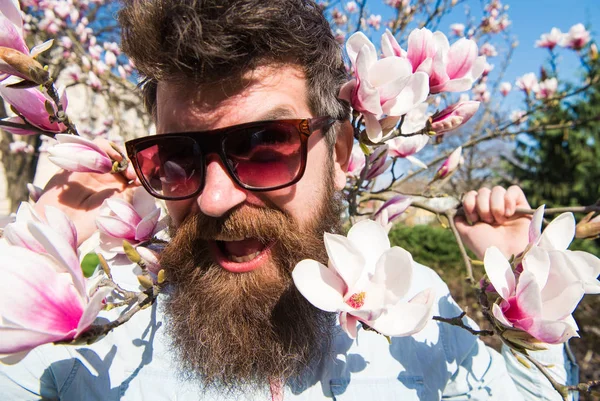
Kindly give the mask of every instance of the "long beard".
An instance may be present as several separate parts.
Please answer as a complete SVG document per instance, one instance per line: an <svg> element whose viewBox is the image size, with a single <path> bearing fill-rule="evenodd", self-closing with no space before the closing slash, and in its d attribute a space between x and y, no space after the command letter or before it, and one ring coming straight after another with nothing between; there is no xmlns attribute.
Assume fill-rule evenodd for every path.
<svg viewBox="0 0 600 401"><path fill-rule="evenodd" d="M315 365L328 349L335 321L335 315L318 310L306 301L292 284L291 271L300 260L308 258L328 263L323 241L323 232L339 232L340 224L341 200L333 192L332 183L326 183L321 203L311 206L318 211L312 221L301 226L288 215L273 208L238 207L224 217L215 219L202 215L190 216L175 232L172 240L161 255L161 266L165 269L172 288L169 298L165 304L166 326L185 379L199 379L203 388L218 387L219 391L237 392L263 389L272 380L284 380L298 376ZM269 261L254 271L238 274L229 272L216 264L208 250L208 241L220 237L237 237L241 235L266 241L277 239Z"/></svg>

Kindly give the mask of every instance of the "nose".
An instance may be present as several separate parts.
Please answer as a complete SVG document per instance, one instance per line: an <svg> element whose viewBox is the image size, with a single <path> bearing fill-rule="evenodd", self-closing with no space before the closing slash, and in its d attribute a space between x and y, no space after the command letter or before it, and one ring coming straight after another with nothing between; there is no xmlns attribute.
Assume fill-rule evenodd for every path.
<svg viewBox="0 0 600 401"><path fill-rule="evenodd" d="M245 190L237 186L228 173L222 161L218 156L213 154L208 156L207 161L205 183L202 193L198 199L198 204L201 212L208 216L215 217L221 217L231 209L245 201L247 196Z"/></svg>

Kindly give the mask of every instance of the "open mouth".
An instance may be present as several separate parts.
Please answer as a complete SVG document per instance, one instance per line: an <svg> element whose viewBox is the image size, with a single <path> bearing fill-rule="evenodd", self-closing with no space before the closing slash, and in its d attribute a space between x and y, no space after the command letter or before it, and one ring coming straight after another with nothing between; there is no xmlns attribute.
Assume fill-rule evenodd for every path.
<svg viewBox="0 0 600 401"><path fill-rule="evenodd" d="M255 238L248 238L240 240L214 240L211 247L216 260L222 267L229 271L239 273L251 271L259 267L268 256L274 241L267 243L262 242Z"/></svg>

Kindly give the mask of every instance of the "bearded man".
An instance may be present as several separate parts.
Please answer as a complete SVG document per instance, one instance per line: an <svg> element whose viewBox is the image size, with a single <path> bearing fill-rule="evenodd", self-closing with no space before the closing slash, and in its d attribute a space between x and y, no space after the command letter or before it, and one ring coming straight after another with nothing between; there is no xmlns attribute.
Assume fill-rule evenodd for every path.
<svg viewBox="0 0 600 401"><path fill-rule="evenodd" d="M113 399L140 400L184 399L319 400L559 399L542 376L519 367L508 353L504 358L461 328L432 321L416 336L387 340L372 332L362 330L356 343L340 330L334 315L317 310L298 293L291 280L291 269L305 257L327 263L323 232L340 233L341 195L353 139L348 105L336 99L340 86L347 79L340 48L318 6L308 0L153 0L145 2L126 0L119 17L123 33L123 48L145 78L142 89L146 105L154 117L158 135L129 141L127 149L141 183L155 197L165 199L171 222L170 241L161 255L161 265L168 273L170 287L153 308L143 311L96 343L85 347L41 346L16 365L1 368L0 391L10 399L108 400ZM492 242L508 254L520 252L527 243L528 219L514 217L515 208L528 204L519 188L497 188L470 193L465 200L465 211L477 225L460 225L466 240L479 256ZM103 176L62 172L51 180L37 206L57 204L74 219L81 241L95 230L92 216L106 196L123 197L134 184ZM433 314L451 317L461 314L443 282L429 268L416 264L412 293L433 287L437 297ZM559 346L544 354L544 363L554 363L556 375L564 380L572 367Z"/></svg>

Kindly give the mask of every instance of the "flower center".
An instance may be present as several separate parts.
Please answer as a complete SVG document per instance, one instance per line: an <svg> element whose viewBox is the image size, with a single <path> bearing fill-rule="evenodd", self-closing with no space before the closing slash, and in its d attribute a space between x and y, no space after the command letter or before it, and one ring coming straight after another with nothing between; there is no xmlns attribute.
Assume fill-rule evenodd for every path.
<svg viewBox="0 0 600 401"><path fill-rule="evenodd" d="M361 292L360 293L356 293L351 296L346 302L348 305L355 309L358 309L362 307L365 301L366 292Z"/></svg>

